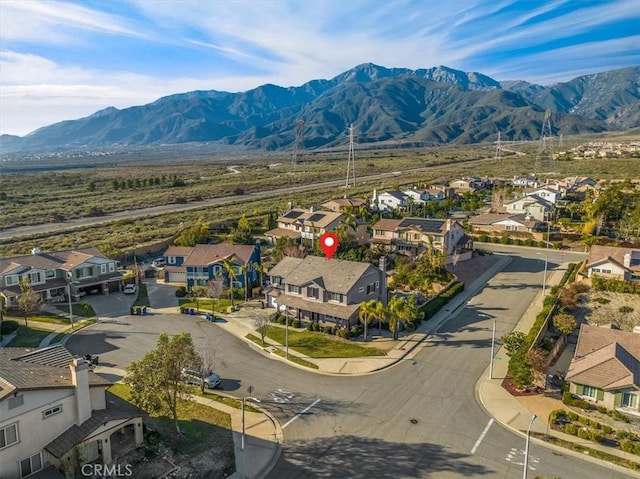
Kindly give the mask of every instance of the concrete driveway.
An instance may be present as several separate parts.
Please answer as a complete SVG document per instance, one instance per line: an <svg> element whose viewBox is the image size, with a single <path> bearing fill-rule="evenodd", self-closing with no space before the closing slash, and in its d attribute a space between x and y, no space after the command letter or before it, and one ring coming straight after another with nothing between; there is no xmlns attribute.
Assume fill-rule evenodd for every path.
<svg viewBox="0 0 640 479"><path fill-rule="evenodd" d="M94 295L86 296L83 300L93 307L99 319L107 317L116 317L130 314L130 308L135 299L135 295L126 295L122 292L119 292L106 295Z"/></svg>
<svg viewBox="0 0 640 479"><path fill-rule="evenodd" d="M152 279L146 279L144 282L147 288L147 292L149 300L149 306L154 309L174 308L178 307L178 299L175 294L177 288L175 285L167 284L154 278Z"/></svg>

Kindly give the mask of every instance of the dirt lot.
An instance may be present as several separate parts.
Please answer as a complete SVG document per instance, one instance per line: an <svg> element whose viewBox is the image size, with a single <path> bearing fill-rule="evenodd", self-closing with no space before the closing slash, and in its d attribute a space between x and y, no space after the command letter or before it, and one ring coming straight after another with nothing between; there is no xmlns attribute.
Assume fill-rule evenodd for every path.
<svg viewBox="0 0 640 479"><path fill-rule="evenodd" d="M614 324L622 330L628 331L632 331L634 326L640 326L640 295L605 292L598 292L591 289L585 296L585 300L581 302L581 306L575 312L577 317L584 320L593 325L601 325Z"/></svg>

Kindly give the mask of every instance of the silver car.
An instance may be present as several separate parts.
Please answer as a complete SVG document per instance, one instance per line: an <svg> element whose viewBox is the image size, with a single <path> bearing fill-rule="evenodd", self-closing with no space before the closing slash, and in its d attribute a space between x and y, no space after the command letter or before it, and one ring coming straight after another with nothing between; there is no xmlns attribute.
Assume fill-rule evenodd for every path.
<svg viewBox="0 0 640 479"><path fill-rule="evenodd" d="M182 377L186 383L201 386L203 383L205 388L209 389L213 389L219 385L221 381L221 379L219 375L209 370L203 370L193 367L182 369Z"/></svg>

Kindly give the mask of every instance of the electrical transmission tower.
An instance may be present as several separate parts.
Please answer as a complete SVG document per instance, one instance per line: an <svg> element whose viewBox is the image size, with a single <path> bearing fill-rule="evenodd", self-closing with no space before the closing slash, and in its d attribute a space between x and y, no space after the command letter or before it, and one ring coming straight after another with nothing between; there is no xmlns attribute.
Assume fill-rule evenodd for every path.
<svg viewBox="0 0 640 479"><path fill-rule="evenodd" d="M349 127L349 147L347 169L346 182L345 187L354 186L356 185L355 160L354 138L353 129L352 123Z"/></svg>
<svg viewBox="0 0 640 479"><path fill-rule="evenodd" d="M501 134L499 130L498 132L498 136L496 146L496 151L495 156L494 158L496 162L500 162L501 160Z"/></svg>
<svg viewBox="0 0 640 479"><path fill-rule="evenodd" d="M292 159L292 168L294 173L296 170L296 165L300 163L304 164L304 157L303 153L304 147L304 121L300 118L296 123L295 134L294 149Z"/></svg>
<svg viewBox="0 0 640 479"><path fill-rule="evenodd" d="M538 150L535 160L534 170L534 174L537 174L541 168L547 168L552 172L555 168L553 153L553 139L551 127L551 110L546 110L541 130L540 144Z"/></svg>

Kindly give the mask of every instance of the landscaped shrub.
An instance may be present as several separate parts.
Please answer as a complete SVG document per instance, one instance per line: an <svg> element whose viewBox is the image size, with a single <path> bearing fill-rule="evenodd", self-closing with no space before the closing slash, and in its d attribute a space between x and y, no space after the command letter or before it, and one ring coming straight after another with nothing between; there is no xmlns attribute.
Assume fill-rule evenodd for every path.
<svg viewBox="0 0 640 479"><path fill-rule="evenodd" d="M11 320L6 320L1 323L0 332L0 333L4 335L6 334L10 334L15 331L19 327L19 323L17 321Z"/></svg>
<svg viewBox="0 0 640 479"><path fill-rule="evenodd" d="M534 242L534 240L530 238L526 238L524 241L524 245L527 246L533 246Z"/></svg>
<svg viewBox="0 0 640 479"><path fill-rule="evenodd" d="M291 324L292 327L296 328L300 328L301 326L301 321L298 319L294 319Z"/></svg>
<svg viewBox="0 0 640 479"><path fill-rule="evenodd" d="M318 322L316 321L315 321L311 324L313 324L313 331L318 332L320 331L320 326Z"/></svg>
<svg viewBox="0 0 640 479"><path fill-rule="evenodd" d="M610 299L601 297L597 297L592 300L593 301L603 305L606 304L610 303Z"/></svg>
<svg viewBox="0 0 640 479"><path fill-rule="evenodd" d="M580 428L577 432L577 436L582 439L592 440L591 439L591 432L588 430L584 428Z"/></svg>
<svg viewBox="0 0 640 479"><path fill-rule="evenodd" d="M175 292L176 297L177 297L181 298L187 296L187 292L186 288L187 287L181 286L177 288Z"/></svg>
<svg viewBox="0 0 640 479"><path fill-rule="evenodd" d="M635 434L631 433L632 432L622 430L618 430L615 435L617 439L622 440L626 439L631 440L635 439Z"/></svg>
<svg viewBox="0 0 640 479"><path fill-rule="evenodd" d="M635 454L639 454L640 456L640 443L637 443L629 439L624 439L620 441L620 445L619 446L622 451Z"/></svg>
<svg viewBox="0 0 640 479"><path fill-rule="evenodd" d="M337 332L337 336L341 337L342 338L347 339L349 334L349 330L345 328L340 328Z"/></svg>
<svg viewBox="0 0 640 479"><path fill-rule="evenodd" d="M444 292L434 298L421 307L420 309L423 313L423 316L426 321L434 315L455 296L464 290L464 283L460 282L456 282Z"/></svg>
<svg viewBox="0 0 640 479"><path fill-rule="evenodd" d="M635 310L631 307L626 305L622 306L621 305L618 309L618 312L626 314L626 313L630 313L634 311Z"/></svg>
<svg viewBox="0 0 640 479"><path fill-rule="evenodd" d="M579 416L579 422L584 425L590 425L590 419L586 417L581 416L580 418Z"/></svg>
<svg viewBox="0 0 640 479"><path fill-rule="evenodd" d="M492 242L498 244L496 243L500 243L500 238L498 237L492 237L491 240Z"/></svg>
<svg viewBox="0 0 640 479"><path fill-rule="evenodd" d="M609 426L605 424L603 424L602 426L601 424L601 429L604 434L611 434L613 431L613 429Z"/></svg>
<svg viewBox="0 0 640 479"><path fill-rule="evenodd" d="M614 419L627 423L631 422L630 421L630 419L625 415L621 413L616 410L608 410L607 415L614 418Z"/></svg>
<svg viewBox="0 0 640 479"><path fill-rule="evenodd" d="M594 290L599 291L606 291L636 294L640 294L640 284L633 282L629 282L612 278L604 278L594 274L591 279Z"/></svg>
<svg viewBox="0 0 640 479"><path fill-rule="evenodd" d="M552 244L553 248L558 250L561 249L562 249L562 241L554 241Z"/></svg>
<svg viewBox="0 0 640 479"><path fill-rule="evenodd" d="M313 331L314 329L314 322L310 322L306 324L306 329L309 331Z"/></svg>
<svg viewBox="0 0 640 479"><path fill-rule="evenodd" d="M509 237L507 236L502 236L500 239L500 243L504 245L508 245L511 242Z"/></svg>
<svg viewBox="0 0 640 479"><path fill-rule="evenodd" d="M576 435L578 431L576 426L574 424L570 423L569 423L564 426L564 431L566 434L575 435Z"/></svg>
<svg viewBox="0 0 640 479"><path fill-rule="evenodd" d="M597 410L602 414L606 414L607 412L607 408L603 406L597 406Z"/></svg>
<svg viewBox="0 0 640 479"><path fill-rule="evenodd" d="M605 439L604 435L598 431L591 431L590 438L592 441L600 443Z"/></svg>
<svg viewBox="0 0 640 479"><path fill-rule="evenodd" d="M581 399L575 398L573 396L568 390L563 393L562 402L569 406L577 407L581 409L590 409L591 405L589 402Z"/></svg>
<svg viewBox="0 0 640 479"><path fill-rule="evenodd" d="M540 248L544 248L546 245L545 241L541 240L537 242L537 246Z"/></svg>
<svg viewBox="0 0 640 479"><path fill-rule="evenodd" d="M279 315L277 319L278 323L281 325L285 325L287 321L287 320L286 316L280 315Z"/></svg>
<svg viewBox="0 0 640 479"><path fill-rule="evenodd" d="M329 326L324 326L323 331L326 334L332 334L331 327Z"/></svg>
<svg viewBox="0 0 640 479"><path fill-rule="evenodd" d="M480 242L487 242L488 238L488 235L485 233L483 233L479 235L477 239Z"/></svg>
<svg viewBox="0 0 640 479"><path fill-rule="evenodd" d="M577 421L579 417L578 414L572 411L570 411L567 413L567 417L572 421Z"/></svg>

